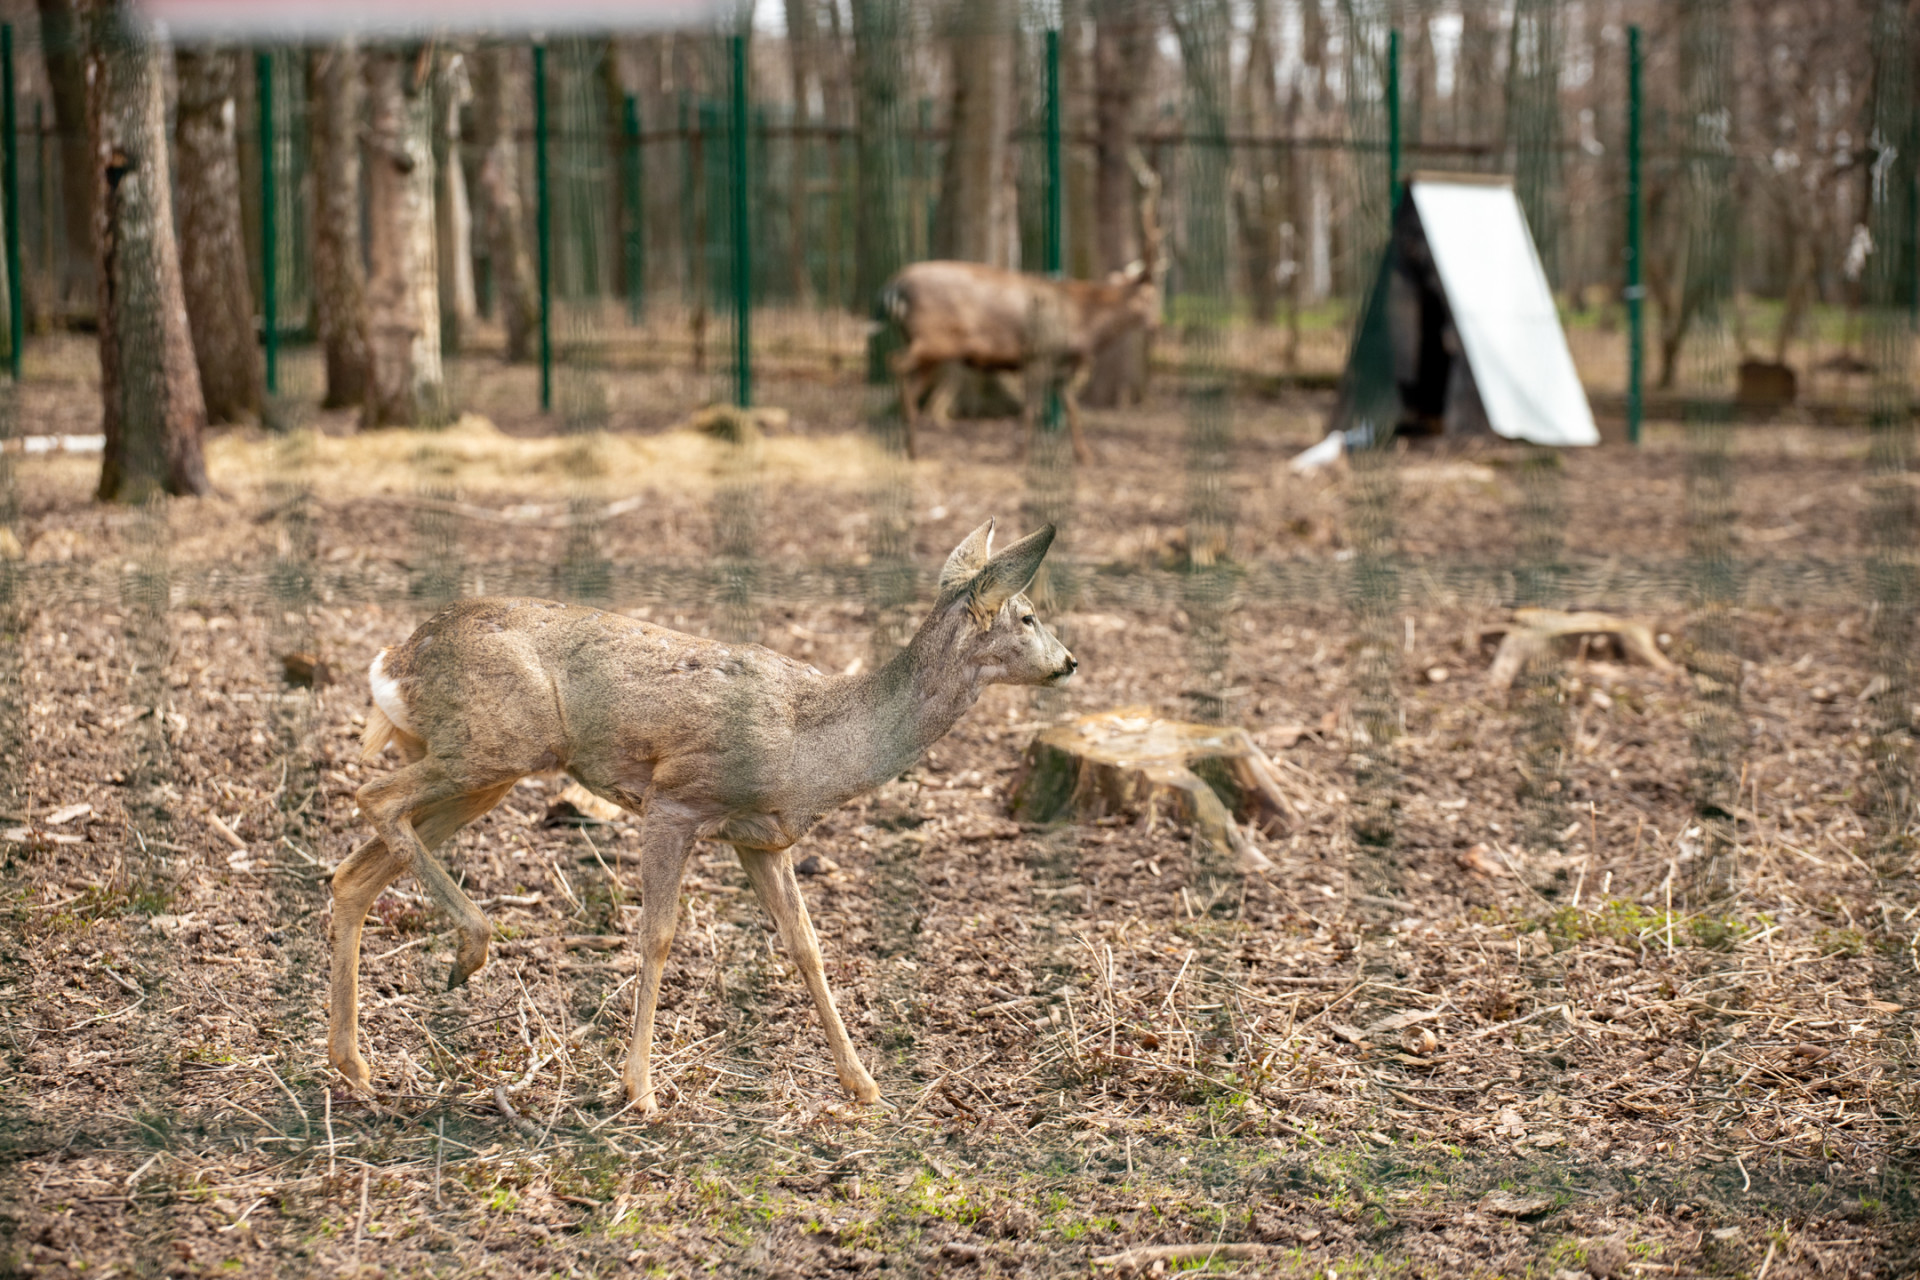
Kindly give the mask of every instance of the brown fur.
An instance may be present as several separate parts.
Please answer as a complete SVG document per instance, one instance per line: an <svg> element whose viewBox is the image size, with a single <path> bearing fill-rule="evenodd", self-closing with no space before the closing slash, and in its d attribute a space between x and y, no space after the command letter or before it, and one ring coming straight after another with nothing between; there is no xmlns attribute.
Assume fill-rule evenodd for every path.
<svg viewBox="0 0 1920 1280"><path fill-rule="evenodd" d="M902 329L906 345L892 357L892 369L899 382L908 456L916 456L915 430L919 405L944 365L955 361L983 371L1020 371L1028 375L1021 422L1029 434L1038 402L1049 384L1057 384L1067 413L1075 455L1082 463L1091 460L1082 432L1078 397L1101 350L1124 334L1157 325L1160 297L1146 265L1100 282L1050 279L969 262L930 261L912 264L896 274L882 292L882 309Z"/></svg>
<svg viewBox="0 0 1920 1280"><path fill-rule="evenodd" d="M989 683L1054 684L1071 674L1075 660L1037 620L1023 594L1052 541L1050 526L992 557L990 521L955 549L943 573L941 596L916 636L891 663L864 675L831 677L757 645L725 645L594 609L530 599L482 599L451 605L381 657L381 669L395 683L410 733L377 709L369 716L364 753L396 742L408 763L359 789L359 807L377 835L343 862L335 873L329 1058L352 1082L365 1087L372 1075L357 1046L357 949L364 914L388 882L411 869L461 932L450 985L459 985L485 963L490 926L431 851L492 807L524 776L558 769L641 818L641 974L625 1082L629 1098L655 1113L648 1058L660 978L674 930L682 868L694 839L731 842L816 1003L843 1087L863 1102L879 1096L836 1011L788 850L825 812L901 773L946 732Z"/></svg>
<svg viewBox="0 0 1920 1280"><path fill-rule="evenodd" d="M417 738L396 726L383 710L376 705L369 710L358 759L363 765L376 763L390 743L396 746L403 758L409 762L416 760L424 753L424 744Z"/></svg>

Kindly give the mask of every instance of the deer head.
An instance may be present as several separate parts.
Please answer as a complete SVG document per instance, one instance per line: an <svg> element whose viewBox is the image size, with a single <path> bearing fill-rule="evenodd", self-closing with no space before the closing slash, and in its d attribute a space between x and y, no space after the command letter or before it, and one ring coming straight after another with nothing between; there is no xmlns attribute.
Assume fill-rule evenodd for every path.
<svg viewBox="0 0 1920 1280"><path fill-rule="evenodd" d="M1078 667L1076 659L1038 618L1024 592L1037 573L1056 533L1050 524L994 555L992 549L994 523L991 519L968 536L949 556L940 578L940 595L929 627L939 629L953 656L978 672L981 683L1052 685L1066 681Z"/></svg>

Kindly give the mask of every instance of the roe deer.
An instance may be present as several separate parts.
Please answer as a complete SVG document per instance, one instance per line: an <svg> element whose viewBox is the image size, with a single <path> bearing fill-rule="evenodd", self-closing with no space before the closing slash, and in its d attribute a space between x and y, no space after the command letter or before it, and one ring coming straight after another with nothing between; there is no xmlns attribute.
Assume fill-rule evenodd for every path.
<svg viewBox="0 0 1920 1280"><path fill-rule="evenodd" d="M1059 385L1076 459L1090 462L1077 398L1102 350L1133 331L1157 327L1160 307L1157 279L1161 240L1153 209L1159 181L1136 155L1133 163L1143 194L1141 209L1143 257L1123 271L1112 272L1104 282L1049 278L970 262L937 260L914 263L898 271L882 289L875 309L879 318L897 325L906 344L889 359L899 386L907 455L914 458L918 407L945 365L957 362L985 372L1021 371L1027 376L1021 416L1023 434L1030 437L1035 412L1047 386Z"/></svg>
<svg viewBox="0 0 1920 1280"><path fill-rule="evenodd" d="M877 1102L880 1091L856 1054L826 983L819 949L788 849L828 811L896 777L946 733L989 684L1056 685L1075 672L1077 661L1037 618L1024 595L1054 537L1050 524L993 556L991 520L968 536L946 560L933 610L906 648L871 673L831 677L757 645L725 645L595 609L529 599L483 599L454 604L427 621L404 643L380 652L369 671L374 701L361 756L371 763L391 741L407 763L358 790L358 804L377 835L342 862L334 874L329 1061L357 1086L368 1087L371 1073L357 1046L357 965L363 916L385 886L409 869L456 922L460 935L449 987L464 983L486 960L490 924L430 852L499 802L523 776L557 769L641 818L640 978L624 1082L628 1099L657 1116L648 1058L661 976L674 931L683 868L693 842L707 837L731 843L817 1006L842 1086L860 1102Z"/></svg>

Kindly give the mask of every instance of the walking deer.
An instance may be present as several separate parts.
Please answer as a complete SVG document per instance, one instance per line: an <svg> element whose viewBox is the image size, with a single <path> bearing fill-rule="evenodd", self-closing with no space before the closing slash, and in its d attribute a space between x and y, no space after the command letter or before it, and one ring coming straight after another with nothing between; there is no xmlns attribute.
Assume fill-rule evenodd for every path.
<svg viewBox="0 0 1920 1280"><path fill-rule="evenodd" d="M630 1101L658 1115L648 1058L662 972L674 933L682 871L694 840L730 842L816 1004L842 1087L863 1103L880 1097L835 1008L789 850L824 814L899 774L946 733L990 684L1058 685L1078 666L1023 595L1054 538L1051 524L993 555L991 520L963 540L944 565L933 610L908 645L887 664L866 674L830 676L757 645L725 645L603 611L532 599L481 599L454 604L427 621L404 643L381 651L369 671L373 700L361 758L372 763L391 742L405 764L358 790L358 806L377 834L343 861L334 874L329 1058L350 1081L367 1088L372 1074L357 1045L357 969L362 922L372 902L393 879L410 870L456 923L459 935L449 986L458 987L485 963L491 926L432 853L460 828L490 810L526 775L558 769L641 818L640 976L623 1086Z"/></svg>
<svg viewBox="0 0 1920 1280"><path fill-rule="evenodd" d="M1143 258L1100 282L1048 278L970 262L935 260L905 266L882 288L877 307L878 316L899 326L905 344L889 360L899 385L907 455L914 458L919 405L948 363L960 363L984 372L1023 372L1026 384L1021 416L1023 435L1030 438L1037 405L1048 387L1057 385L1068 419L1073 449L1080 463L1092 460L1083 433L1078 398L1101 351L1128 334L1158 326L1160 305L1157 281L1161 235L1153 212L1159 181L1136 156L1135 171L1143 191L1141 210Z"/></svg>

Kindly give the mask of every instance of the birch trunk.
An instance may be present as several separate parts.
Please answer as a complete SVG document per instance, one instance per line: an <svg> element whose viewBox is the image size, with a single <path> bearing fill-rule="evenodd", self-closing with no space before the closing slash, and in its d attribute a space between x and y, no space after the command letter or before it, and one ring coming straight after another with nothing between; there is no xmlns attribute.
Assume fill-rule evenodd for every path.
<svg viewBox="0 0 1920 1280"><path fill-rule="evenodd" d="M175 131L179 239L193 250L182 257L184 296L208 423L236 423L259 420L263 398L263 359L255 338L254 305L242 228L236 131L239 55L230 49L181 50L176 57L178 96Z"/></svg>
<svg viewBox="0 0 1920 1280"><path fill-rule="evenodd" d="M370 395L366 416L368 425L424 425L446 420L447 400L441 361L440 314L435 232L430 50L383 50L371 55L366 68L371 117L369 157L370 257L369 308Z"/></svg>
<svg viewBox="0 0 1920 1280"><path fill-rule="evenodd" d="M516 105L531 96L508 63L509 51L493 45L477 53L474 82L476 143L482 154L479 182L491 262L494 304L505 328L507 361L531 361L539 317L537 285L519 180L519 162L516 136L523 119Z"/></svg>
<svg viewBox="0 0 1920 1280"><path fill-rule="evenodd" d="M312 161L314 170L314 286L316 321L324 357L326 383L322 407L339 408L365 404L369 377L367 287L362 252L360 123L362 102L359 52L350 41L312 51L307 62Z"/></svg>
<svg viewBox="0 0 1920 1280"><path fill-rule="evenodd" d="M204 405L189 329L173 215L159 53L124 4L107 3L89 12L86 56L88 133L94 164L86 172L94 192L99 354L105 447L99 497L104 500L142 502L159 493L202 494L210 491L202 449Z"/></svg>
<svg viewBox="0 0 1920 1280"><path fill-rule="evenodd" d="M436 243L442 352L458 353L464 331L478 311L472 265L472 217L463 168L460 163L460 108L473 97L465 54L450 52L441 55L433 111L435 120L434 149L436 184Z"/></svg>

